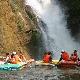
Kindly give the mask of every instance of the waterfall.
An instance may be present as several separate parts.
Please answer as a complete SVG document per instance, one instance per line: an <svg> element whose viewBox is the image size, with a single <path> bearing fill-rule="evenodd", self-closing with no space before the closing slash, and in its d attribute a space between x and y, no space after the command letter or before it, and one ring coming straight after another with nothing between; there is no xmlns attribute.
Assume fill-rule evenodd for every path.
<svg viewBox="0 0 80 80"><path fill-rule="evenodd" d="M56 1L58 0L26 0L26 5L30 5L33 9L35 14L37 15L35 16L38 16L46 25L44 26L46 30L45 31L43 27L41 27L41 31L43 32L44 41L46 50L49 51L53 51L54 55L55 53L54 57L56 58L59 58L60 52L62 49L70 52L74 50L74 49L78 49L78 43L76 43L74 39L70 36L70 34L69 29L68 31L66 24L67 26L66 19L64 14L64 10L63 12L58 2ZM40 23L39 24L40 26Z"/></svg>

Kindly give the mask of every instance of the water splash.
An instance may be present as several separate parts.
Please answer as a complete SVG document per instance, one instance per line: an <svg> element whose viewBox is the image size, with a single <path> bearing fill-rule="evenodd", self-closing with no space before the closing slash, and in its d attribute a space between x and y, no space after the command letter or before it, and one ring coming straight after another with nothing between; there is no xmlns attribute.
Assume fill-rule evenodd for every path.
<svg viewBox="0 0 80 80"><path fill-rule="evenodd" d="M66 26L67 23L66 22L64 13L60 7L59 2L58 4L56 0L27 0L26 3L26 4L30 5L33 9L36 15L43 20L43 21L46 25L45 28L45 30L47 26L47 30L45 32L41 27L41 29L43 33L44 38L45 46L47 50L53 51L53 53L57 53L55 55L56 58L59 58L59 55L61 54L59 54L62 49L69 51L73 51L71 50L79 48L78 47L78 43L76 43L74 39L71 37L69 32Z"/></svg>

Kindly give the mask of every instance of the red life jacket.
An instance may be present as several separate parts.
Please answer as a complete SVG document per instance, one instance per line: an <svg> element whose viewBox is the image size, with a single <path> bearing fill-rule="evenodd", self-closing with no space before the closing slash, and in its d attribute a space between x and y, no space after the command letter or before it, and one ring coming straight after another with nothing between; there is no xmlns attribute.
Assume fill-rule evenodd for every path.
<svg viewBox="0 0 80 80"><path fill-rule="evenodd" d="M69 56L67 52L63 52L65 53L62 53L62 59L66 61L70 60L69 59Z"/></svg>
<svg viewBox="0 0 80 80"><path fill-rule="evenodd" d="M73 56L73 60L74 62L78 60L77 56Z"/></svg>
<svg viewBox="0 0 80 80"><path fill-rule="evenodd" d="M49 63L50 61L51 55L47 55L49 54L45 55L43 58L43 60L45 63Z"/></svg>
<svg viewBox="0 0 80 80"><path fill-rule="evenodd" d="M73 61L77 61L78 60L78 56L77 53L74 53L73 56Z"/></svg>
<svg viewBox="0 0 80 80"><path fill-rule="evenodd" d="M73 60L74 62L77 61L77 57L75 56L73 56Z"/></svg>

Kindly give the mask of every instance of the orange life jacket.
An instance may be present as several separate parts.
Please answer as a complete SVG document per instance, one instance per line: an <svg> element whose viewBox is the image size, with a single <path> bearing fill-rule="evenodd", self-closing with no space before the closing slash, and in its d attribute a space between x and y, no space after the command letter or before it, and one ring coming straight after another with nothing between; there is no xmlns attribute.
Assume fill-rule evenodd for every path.
<svg viewBox="0 0 80 80"><path fill-rule="evenodd" d="M51 60L51 55L47 55L49 54L45 55L43 58L43 60L45 63L49 63L51 61L50 58Z"/></svg>
<svg viewBox="0 0 80 80"><path fill-rule="evenodd" d="M10 61L12 64L16 64L20 63L20 59L18 55L14 55L14 57L10 59Z"/></svg>
<svg viewBox="0 0 80 80"><path fill-rule="evenodd" d="M73 56L73 59L72 59L74 62L77 61L78 57L77 59L77 56Z"/></svg>
<svg viewBox="0 0 80 80"><path fill-rule="evenodd" d="M16 62L15 58L11 58L10 61L12 64L17 64L17 60Z"/></svg>
<svg viewBox="0 0 80 80"><path fill-rule="evenodd" d="M62 59L66 61L70 60L69 59L69 56L67 52L63 52L65 53L62 53Z"/></svg>
<svg viewBox="0 0 80 80"><path fill-rule="evenodd" d="M16 62L21 62L19 56L17 55L14 56Z"/></svg>
<svg viewBox="0 0 80 80"><path fill-rule="evenodd" d="M78 56L77 53L74 53L71 60L75 62L76 61L78 60Z"/></svg>

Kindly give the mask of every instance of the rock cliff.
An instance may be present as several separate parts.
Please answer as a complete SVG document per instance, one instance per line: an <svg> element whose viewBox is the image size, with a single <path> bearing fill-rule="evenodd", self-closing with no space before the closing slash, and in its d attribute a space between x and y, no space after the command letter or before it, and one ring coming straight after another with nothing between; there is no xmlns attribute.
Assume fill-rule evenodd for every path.
<svg viewBox="0 0 80 80"><path fill-rule="evenodd" d="M37 23L37 21L36 17L31 10L30 6L27 5L26 7L24 4L24 0L0 0L0 53L4 53L9 52L16 51L18 52L20 50L25 54L27 58L31 58L30 57L29 53L30 51L27 45L28 45L32 44L30 42L32 41L33 43L32 38L34 35L34 39L36 36L36 34L40 34L39 31ZM33 40L37 41L35 39Z"/></svg>

